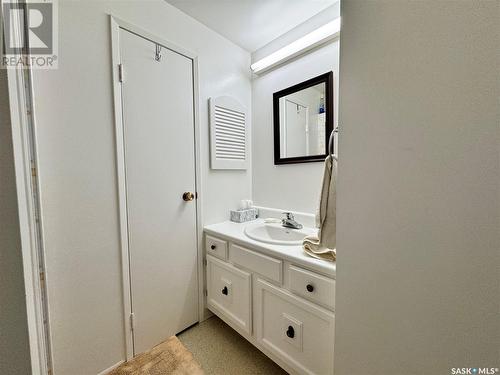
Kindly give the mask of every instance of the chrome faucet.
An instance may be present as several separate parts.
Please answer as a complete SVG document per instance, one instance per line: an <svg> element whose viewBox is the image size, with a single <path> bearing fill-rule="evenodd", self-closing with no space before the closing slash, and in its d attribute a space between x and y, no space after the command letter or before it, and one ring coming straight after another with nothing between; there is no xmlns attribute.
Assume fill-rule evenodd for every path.
<svg viewBox="0 0 500 375"><path fill-rule="evenodd" d="M296 221L295 220L294 215L290 212L285 212L282 214L286 216L282 219L282 226L285 227L295 229L300 229L304 226Z"/></svg>

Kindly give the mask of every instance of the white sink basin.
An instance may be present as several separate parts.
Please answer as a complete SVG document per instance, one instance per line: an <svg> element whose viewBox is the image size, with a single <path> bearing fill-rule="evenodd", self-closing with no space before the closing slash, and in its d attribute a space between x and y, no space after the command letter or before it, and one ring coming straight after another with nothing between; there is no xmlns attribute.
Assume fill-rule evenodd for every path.
<svg viewBox="0 0 500 375"><path fill-rule="evenodd" d="M260 222L258 223L248 224L244 230L245 235L254 240L262 242L280 245L287 245L291 246L302 245L303 237L317 233L317 229L311 228L293 229L284 227L278 223L264 223Z"/></svg>

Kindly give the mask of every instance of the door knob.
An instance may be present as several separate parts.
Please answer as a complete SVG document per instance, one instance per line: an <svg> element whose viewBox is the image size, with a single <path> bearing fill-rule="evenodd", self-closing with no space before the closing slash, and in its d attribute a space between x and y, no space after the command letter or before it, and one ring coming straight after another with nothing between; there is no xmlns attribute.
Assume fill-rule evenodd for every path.
<svg viewBox="0 0 500 375"><path fill-rule="evenodd" d="M223 295L228 295L228 290L227 286L224 286L224 287L221 292L222 292Z"/></svg>
<svg viewBox="0 0 500 375"><path fill-rule="evenodd" d="M288 328L286 332L286 335L290 338L294 338L295 334L294 329L292 326L288 326Z"/></svg>
<svg viewBox="0 0 500 375"><path fill-rule="evenodd" d="M182 197L185 202L194 200L195 196L192 192L184 192Z"/></svg>

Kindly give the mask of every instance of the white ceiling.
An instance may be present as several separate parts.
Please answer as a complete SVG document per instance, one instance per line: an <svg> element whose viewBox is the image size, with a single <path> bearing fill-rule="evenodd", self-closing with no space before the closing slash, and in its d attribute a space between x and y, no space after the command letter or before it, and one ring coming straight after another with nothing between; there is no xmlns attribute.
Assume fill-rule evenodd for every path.
<svg viewBox="0 0 500 375"><path fill-rule="evenodd" d="M339 0L166 0L166 1L248 51L253 52L330 6Z"/></svg>

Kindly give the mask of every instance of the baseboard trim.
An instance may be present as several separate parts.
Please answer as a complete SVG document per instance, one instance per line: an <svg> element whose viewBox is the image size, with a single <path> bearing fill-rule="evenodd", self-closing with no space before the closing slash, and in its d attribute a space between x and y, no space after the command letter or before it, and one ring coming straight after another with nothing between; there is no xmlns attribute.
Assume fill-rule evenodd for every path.
<svg viewBox="0 0 500 375"><path fill-rule="evenodd" d="M108 374L108 373L116 368L125 362L126 361L122 360L117 363L106 369L98 373L97 375L104 375Z"/></svg>

